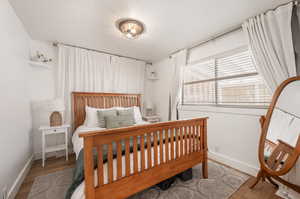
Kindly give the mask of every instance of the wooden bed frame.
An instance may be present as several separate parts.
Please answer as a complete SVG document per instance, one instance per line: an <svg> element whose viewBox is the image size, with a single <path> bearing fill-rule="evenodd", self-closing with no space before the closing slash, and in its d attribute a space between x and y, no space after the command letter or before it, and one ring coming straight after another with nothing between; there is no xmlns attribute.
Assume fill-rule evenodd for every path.
<svg viewBox="0 0 300 199"><path fill-rule="evenodd" d="M81 134L80 135L84 140L84 157L85 179L85 195L87 199L93 199L97 198L106 199L123 199L152 186L160 182L178 174L202 162L202 168L203 178L208 178L207 153L207 118L198 118L196 119L184 120L142 125L116 129L112 129L101 131L97 131ZM140 94L93 93L73 92L73 120L76 128L83 123L85 116L85 105L100 108L109 108L115 106L129 107L132 106L140 106ZM108 183L104 185L103 174L103 145L107 145L108 153L107 157L108 171ZM96 149L98 153L98 158L97 177L98 183L95 182L93 151ZM121 142L125 142L125 176L122 178L122 153ZM117 149L117 155L116 159L117 165L117 173L113 171L113 143L116 143ZM133 147L132 151L133 157L133 173L130 172L130 143L129 139L133 139ZM140 142L140 159L138 156L138 139ZM151 147L154 152L154 155L151 154ZM141 166L140 170L138 169L139 161ZM164 142L158 142L158 140L164 140ZM147 155L147 165L145 159ZM113 179L116 175L116 180Z"/></svg>

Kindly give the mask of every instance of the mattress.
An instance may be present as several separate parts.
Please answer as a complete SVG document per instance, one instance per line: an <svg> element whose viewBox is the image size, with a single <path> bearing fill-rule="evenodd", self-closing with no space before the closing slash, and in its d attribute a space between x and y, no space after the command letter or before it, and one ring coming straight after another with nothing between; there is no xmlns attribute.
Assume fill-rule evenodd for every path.
<svg viewBox="0 0 300 199"><path fill-rule="evenodd" d="M83 147L83 139L78 137L79 133L82 133L97 130L104 130L104 128L89 128L84 126L80 126L74 133L72 139L73 144L74 146L74 150L76 154L76 158L77 158L80 151ZM84 180L76 189L73 194L71 198L72 199L84 199L85 197L84 191L85 189L85 185ZM103 163L104 184L108 184L108 171L107 167L108 165L106 162L104 165ZM113 161L113 175L114 173L113 179L116 180L117 178L116 174L117 172L117 161L115 158ZM122 177L125 177L125 156L122 156ZM130 157L130 173L133 173L134 170L133 165L133 155L131 152ZM147 153L148 155L147 150L145 147L145 161L146 169L148 164ZM94 174L95 180L95 185L97 185L98 184L97 179L97 170L95 170L95 176ZM139 161L138 164L138 171L141 171L141 162ZM176 155L176 146L174 141L174 158ZM160 158L159 149L158 152L158 164L160 164ZM152 157L154 156L154 150L155 149L151 148ZM139 150L138 153L138 161L139 159L140 160L141 155ZM147 122L143 122L136 125L147 124ZM154 161L153 158L152 159L152 163L150 164L154 165ZM163 146L163 150L165 151L165 143ZM171 155L171 150L169 150L169 155ZM169 144L169 149L170 147L170 142ZM162 158L165 159L165 156Z"/></svg>

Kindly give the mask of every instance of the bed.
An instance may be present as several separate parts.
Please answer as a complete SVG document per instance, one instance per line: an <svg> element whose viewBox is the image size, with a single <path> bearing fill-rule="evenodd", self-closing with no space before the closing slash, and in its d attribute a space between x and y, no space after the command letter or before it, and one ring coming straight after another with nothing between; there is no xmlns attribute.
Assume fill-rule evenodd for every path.
<svg viewBox="0 0 300 199"><path fill-rule="evenodd" d="M84 182L78 186L72 196L72 199L81 199L85 198L90 199L98 198L105 199L123 199L180 173L202 162L203 178L208 178L207 165L207 118L200 118L151 124L142 121L133 126L122 128L111 129L91 128L84 127L85 115L85 106L100 108L123 107L140 107L140 94L95 93L73 92L72 95L74 129L76 129L72 139L76 156L78 156L79 151L83 146L84 162ZM97 153L97 160L94 159L95 150ZM104 161L103 157L104 151L106 154L106 160Z"/></svg>

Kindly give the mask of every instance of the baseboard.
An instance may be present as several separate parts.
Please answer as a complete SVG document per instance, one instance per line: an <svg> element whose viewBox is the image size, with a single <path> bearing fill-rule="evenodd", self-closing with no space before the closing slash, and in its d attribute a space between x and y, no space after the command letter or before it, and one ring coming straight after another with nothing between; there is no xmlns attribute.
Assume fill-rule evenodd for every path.
<svg viewBox="0 0 300 199"><path fill-rule="evenodd" d="M240 161L229 157L222 154L217 153L213 152L208 152L208 157L211 159L219 162L229 166L240 171L250 175L252 176L256 176L259 170L259 168Z"/></svg>
<svg viewBox="0 0 300 199"><path fill-rule="evenodd" d="M34 156L32 155L28 160L23 168L19 174L17 178L10 189L7 196L8 199L14 199L18 192L25 178L28 174L32 165L33 159L34 161Z"/></svg>

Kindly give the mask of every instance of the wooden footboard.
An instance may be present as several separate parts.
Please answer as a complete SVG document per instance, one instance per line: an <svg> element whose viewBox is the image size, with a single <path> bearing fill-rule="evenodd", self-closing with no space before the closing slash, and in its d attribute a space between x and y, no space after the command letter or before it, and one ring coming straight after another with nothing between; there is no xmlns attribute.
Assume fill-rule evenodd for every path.
<svg viewBox="0 0 300 199"><path fill-rule="evenodd" d="M85 178L85 195L87 199L101 198L102 199L121 199L126 198L134 194L182 172L202 162L203 174L204 179L208 177L207 166L207 118L199 118L197 119L175 121L152 124L116 129L80 134L84 139L84 156ZM107 150L107 183L105 184L104 178L103 147ZM93 151L97 151L98 162L97 171L97 180L95 180ZM117 168L114 173L113 164L113 145L116 145L116 160ZM125 143L125 155L122 157L122 143ZM122 170L125 166L125 175L122 175ZM125 165L122 165L122 158L125 159ZM129 159L133 155L133 162Z"/></svg>

